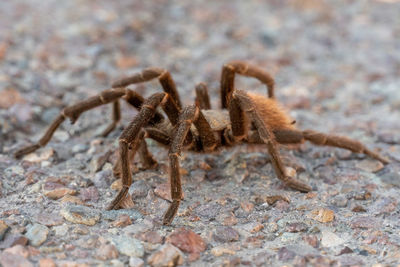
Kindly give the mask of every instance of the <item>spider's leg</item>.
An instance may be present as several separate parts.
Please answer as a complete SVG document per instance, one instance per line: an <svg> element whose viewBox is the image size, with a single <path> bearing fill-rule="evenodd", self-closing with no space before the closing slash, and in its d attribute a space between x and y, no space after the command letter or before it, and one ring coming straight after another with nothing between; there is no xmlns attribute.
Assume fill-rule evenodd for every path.
<svg viewBox="0 0 400 267"><path fill-rule="evenodd" d="M206 84L204 83L201 83L197 84L195 89L196 93L196 97L195 102L199 105L200 109L202 109L206 110L211 109L210 98L208 93L208 89Z"/></svg>
<svg viewBox="0 0 400 267"><path fill-rule="evenodd" d="M172 221L176 214L179 207L180 202L183 198L180 171L179 158L184 142L192 124L197 118L199 113L199 109L195 106L187 106L182 112L179 118L179 122L175 131L169 151L170 171L171 196L172 200L173 200L165 214L163 220L163 225L169 225Z"/></svg>
<svg viewBox="0 0 400 267"><path fill-rule="evenodd" d="M153 139L158 142L164 145L169 145L171 142L169 135L161 130L153 127L146 127L145 129L147 134L149 138Z"/></svg>
<svg viewBox="0 0 400 267"><path fill-rule="evenodd" d="M123 187L118 194L111 203L107 209L109 210L118 208L120 203L125 197L127 193L132 182L132 178L130 169L129 156L129 149L131 146L131 149L137 149L137 146L135 145L140 137L139 133L144 125L145 126L154 115L157 107L165 97L168 97L168 95L164 93L155 93L144 102L140 111L128 126L122 133L119 139L119 150L120 154L119 156L122 175L122 183ZM133 153L137 151L133 150Z"/></svg>
<svg viewBox="0 0 400 267"><path fill-rule="evenodd" d="M222 109L228 107L229 100L234 89L234 81L236 73L241 75L255 78L266 85L268 89L268 96L273 99L274 95L274 80L270 74L259 67L246 63L242 61L233 61L223 65L221 79L221 89L220 87Z"/></svg>
<svg viewBox="0 0 400 267"><path fill-rule="evenodd" d="M238 106L244 113L249 115L250 119L254 124L259 133L260 138L267 146L268 151L271 157L271 161L274 169L279 179L283 181L286 185L294 189L298 190L302 192L307 192L311 191L311 187L301 182L294 178L287 176L285 169L277 148L277 144L273 132L269 128L264 122L257 111L254 104L249 96L243 91L237 90L233 91L232 101L236 99L238 100ZM235 118L231 116L232 126L233 128L234 124L239 124L242 123Z"/></svg>
<svg viewBox="0 0 400 267"><path fill-rule="evenodd" d="M318 132L311 130L306 130L302 132L305 140L307 140L317 145L321 145L337 147L347 149L353 152L358 153L362 153L382 162L384 164L388 164L389 160L386 159L377 153L368 149L367 147L360 142L346 137L326 134Z"/></svg>
<svg viewBox="0 0 400 267"><path fill-rule="evenodd" d="M304 142L304 137L302 131L300 131L296 129L284 129L280 130L274 130L273 133L275 137L276 142L280 144L300 144ZM262 139L261 139L257 130L251 130L250 132L249 130L248 141L250 143L254 143L259 144L263 143Z"/></svg>
<svg viewBox="0 0 400 267"><path fill-rule="evenodd" d="M148 149L147 144L145 140L145 138L143 138L140 142L138 150L140 160L144 169L149 169L155 167L157 164L157 162L152 155Z"/></svg>
<svg viewBox="0 0 400 267"><path fill-rule="evenodd" d="M197 116L195 121L194 119L194 124L198 131L201 142L201 149L206 152L210 152L214 150L217 144L217 141L211 127L209 123L204 116L204 115L200 110Z"/></svg>
<svg viewBox="0 0 400 267"><path fill-rule="evenodd" d="M136 152L138 151L140 160L141 161L144 168L147 169L152 167L157 163L153 158L151 154L147 149L147 146L144 139L146 134L146 132L141 130L136 140L132 142L129 146L128 161L131 163L133 163ZM114 177L119 177L120 179L121 171L121 159L118 157L116 162L113 168L113 171Z"/></svg>
<svg viewBox="0 0 400 267"><path fill-rule="evenodd" d="M116 128L117 124L121 118L121 114L119 101L117 100L113 102L112 117L112 121L109 125L101 134L101 136L106 137L112 131Z"/></svg>
<svg viewBox="0 0 400 267"><path fill-rule="evenodd" d="M110 103L115 101L121 97L125 94L125 88L115 88L111 89L102 91L99 95L91 97L78 103L68 107L64 108L61 112L51 124L45 133L42 137L36 144L22 148L15 152L15 157L18 158L26 154L30 153L47 144L56 130L65 119L69 118L72 124L77 120L82 113L89 110L102 105Z"/></svg>
<svg viewBox="0 0 400 267"><path fill-rule="evenodd" d="M141 107L145 100L140 94L132 90L128 89L127 88L126 96L125 94L124 98L128 104L132 105L134 107L138 110L140 110ZM164 119L163 115L159 112L157 110L154 116L150 121L149 123L151 124L155 124L158 123Z"/></svg>
<svg viewBox="0 0 400 267"><path fill-rule="evenodd" d="M180 110L182 106L181 102L175 83L172 78L171 74L166 70L159 68L153 67L151 68L147 68L140 72L124 78L122 78L114 82L112 85L113 88L118 87L125 87L129 85L149 81L157 77L165 92L169 94Z"/></svg>
<svg viewBox="0 0 400 267"><path fill-rule="evenodd" d="M132 182L129 160L129 154L128 152L130 147L135 148L135 145L140 138L139 134L142 128L147 125L156 112L156 109L160 104L169 117L175 115L168 113L176 107L167 106L170 104L176 104L172 101L169 101L170 97L167 93L156 93L151 96L143 103L139 112L128 126L122 133L119 139L119 149L120 155L119 155L122 178L122 183L123 187L108 207L107 209L115 209L119 207L119 205L126 195ZM132 151L136 153L136 150Z"/></svg>

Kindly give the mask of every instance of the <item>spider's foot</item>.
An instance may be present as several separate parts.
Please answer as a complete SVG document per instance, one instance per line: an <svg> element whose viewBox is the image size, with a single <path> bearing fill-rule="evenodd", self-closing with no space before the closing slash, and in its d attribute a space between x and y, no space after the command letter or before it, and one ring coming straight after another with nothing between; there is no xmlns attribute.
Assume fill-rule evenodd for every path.
<svg viewBox="0 0 400 267"><path fill-rule="evenodd" d="M126 195L128 192L129 187L123 187L118 194L106 209L106 210L110 210L119 209L121 204L126 197Z"/></svg>
<svg viewBox="0 0 400 267"><path fill-rule="evenodd" d="M15 158L20 158L25 155L31 153L40 148L40 146L39 144L35 144L35 145L28 146L20 149L15 152L14 155Z"/></svg>
<svg viewBox="0 0 400 267"><path fill-rule="evenodd" d="M366 154L375 159L381 162L385 165L390 163L391 162L387 159L381 156L380 154L370 150L366 149L365 151L365 155Z"/></svg>
<svg viewBox="0 0 400 267"><path fill-rule="evenodd" d="M289 187L299 191L302 192L306 193L312 191L312 188L308 185L304 183L303 183L296 179L291 177L287 177L287 178L285 181L285 185L289 186Z"/></svg>
<svg viewBox="0 0 400 267"><path fill-rule="evenodd" d="M172 222L174 218L177 213L179 207L180 201L178 200L173 200L164 216L163 223L165 225L170 225Z"/></svg>

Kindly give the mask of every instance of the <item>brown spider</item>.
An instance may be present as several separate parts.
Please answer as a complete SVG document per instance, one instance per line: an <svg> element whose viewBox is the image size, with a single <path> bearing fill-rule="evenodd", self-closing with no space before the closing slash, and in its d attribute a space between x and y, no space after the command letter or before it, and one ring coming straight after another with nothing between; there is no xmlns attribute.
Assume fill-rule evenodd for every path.
<svg viewBox="0 0 400 267"><path fill-rule="evenodd" d="M196 105L191 105L183 108L173 80L169 72L159 68L149 68L131 76L116 81L109 90L104 90L100 94L63 109L59 116L55 119L41 139L35 144L18 150L14 155L18 158L46 145L59 125L68 117L73 124L83 112L107 103L113 103L113 121L104 132L104 136L112 131L120 119L120 108L118 100L122 97L130 104L140 111L121 134L119 140L119 160L117 164L121 171L123 187L107 209L118 209L125 197L132 182L132 176L130 168L130 160L137 150L145 167L153 166L156 162L148 151L144 138L151 138L164 145L169 146L170 181L172 202L164 215L163 224L170 224L177 212L180 203L183 198L180 173L179 158L182 148L199 152L207 152L212 151L222 146L230 146L241 142L265 144L271 157L272 164L277 176L285 185L302 192L310 191L311 187L286 174L285 168L278 151L278 144L299 144L307 140L317 145L325 145L343 148L359 153L363 153L386 164L388 161L359 142L345 137L329 135L311 130L302 131L295 128L294 123L280 106L274 96L274 80L269 74L258 67L239 61L233 61L223 66L221 80L221 98L222 110L212 110L206 85L202 83L196 86ZM256 78L268 87L268 97L245 92L234 88L234 79L236 73ZM149 81L157 77L165 92L156 93L145 99L137 93L127 88L127 85ZM164 119L163 114L157 109L160 105L169 120Z"/></svg>

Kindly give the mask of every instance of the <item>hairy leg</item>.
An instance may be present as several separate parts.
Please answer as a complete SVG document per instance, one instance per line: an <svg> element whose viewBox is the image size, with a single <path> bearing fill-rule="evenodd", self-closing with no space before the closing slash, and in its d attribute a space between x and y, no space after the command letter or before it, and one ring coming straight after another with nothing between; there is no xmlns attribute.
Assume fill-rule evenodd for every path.
<svg viewBox="0 0 400 267"><path fill-rule="evenodd" d="M45 133L42 137L36 144L22 148L15 152L15 157L19 158L26 154L30 153L47 144L53 135L56 130L66 118L69 118L72 124L76 122L80 115L84 112L99 106L113 102L125 95L125 88L115 88L111 89L102 91L99 95L91 97L85 100L81 101L76 104L64 108L61 112L51 124Z"/></svg>
<svg viewBox="0 0 400 267"><path fill-rule="evenodd" d="M224 65L222 70L221 79L221 86L220 90L221 96L221 104L223 109L228 107L230 97L234 89L234 81L236 73L241 75L255 78L266 85L268 90L268 96L272 98L274 95L274 80L270 74L259 67L252 65L242 61L233 61Z"/></svg>
<svg viewBox="0 0 400 267"><path fill-rule="evenodd" d="M157 164L157 162L152 155L148 149L145 139L144 137L140 142L138 150L140 160L144 169L149 169L155 167Z"/></svg>
<svg viewBox="0 0 400 267"><path fill-rule="evenodd" d="M120 191L108 207L107 210L113 209L117 209L122 201L125 197L127 193L132 182L132 177L130 169L129 154L129 147L136 149L137 148L136 144L139 137L139 133L144 125L145 126L154 115L157 107L166 96L166 93L156 93L151 96L147 101L145 101L139 113L132 121L127 128L125 128L121 135L119 139L119 149L120 153L119 157L122 176L122 188Z"/></svg>
<svg viewBox="0 0 400 267"><path fill-rule="evenodd" d="M156 128L150 127L146 127L145 129L147 133L149 138L153 139L158 142L164 145L168 145L171 143L171 139L169 135L161 130Z"/></svg>
<svg viewBox="0 0 400 267"><path fill-rule="evenodd" d="M112 117L112 121L106 129L102 132L101 136L105 137L115 129L121 117L120 105L118 100L117 100L113 102Z"/></svg>
<svg viewBox="0 0 400 267"><path fill-rule="evenodd" d="M365 145L358 141L347 137L332 135L327 134L311 130L299 131L301 130L291 130L277 130L273 132L275 136L277 142L281 144L298 144L302 143L306 140L316 145L325 146L331 146L346 149L356 153L362 153L382 162L384 164L389 163L389 160L383 157L377 153L368 149ZM254 143L261 143L262 141L259 136L257 132L253 132L249 138L249 142Z"/></svg>
<svg viewBox="0 0 400 267"><path fill-rule="evenodd" d="M197 84L195 89L196 93L196 97L195 102L199 105L200 109L204 109L206 110L211 109L210 98L208 93L208 89L206 84L204 83L201 83Z"/></svg>
<svg viewBox="0 0 400 267"><path fill-rule="evenodd" d="M254 124L258 132L261 139L267 146L268 151L271 157L271 161L274 169L279 179L283 181L286 185L294 189L298 190L302 192L307 192L311 191L311 187L301 182L294 178L287 176L286 171L278 151L276 141L272 131L269 129L268 125L265 125L262 119L256 109L254 104L249 96L243 91L239 90L235 90L232 96L232 101L238 100L238 104L241 111L248 115L250 119ZM234 124L235 117L231 117L232 125Z"/></svg>
<svg viewBox="0 0 400 267"><path fill-rule="evenodd" d="M140 94L132 90L128 89L127 88L126 94L124 97L125 101L129 104L131 105L138 110L140 110L141 107L145 100ZM154 116L150 121L149 124L155 124L161 122L164 118L162 114L159 112L157 110Z"/></svg>
<svg viewBox="0 0 400 267"><path fill-rule="evenodd" d="M347 149L353 152L358 153L362 153L382 162L382 163L387 164L390 162L377 153L370 150L364 145L360 142L346 137L326 134L318 132L311 130L306 130L302 132L305 140L307 140L317 145L326 146L330 146L342 148Z"/></svg>
<svg viewBox="0 0 400 267"><path fill-rule="evenodd" d="M153 68L147 68L140 72L124 78L122 78L114 82L112 85L113 88L118 87L125 87L131 84L141 83L157 78L162 86L165 92L169 94L180 110L182 106L180 98L174 82L171 75L168 71L161 68L151 67Z"/></svg>
<svg viewBox="0 0 400 267"><path fill-rule="evenodd" d="M139 134L143 127L147 125L156 112L156 108L161 104L165 112L167 113L167 109L169 110L172 108L164 106L170 103L175 103L167 101L170 96L166 93L155 93L146 100L141 107L139 112L128 126L122 133L119 139L120 162L122 177L122 181L123 187L108 207L107 209L117 209L122 201L125 197L127 193L132 182L132 177L130 169L129 158L129 154L128 152L130 147L135 144L140 136Z"/></svg>
<svg viewBox="0 0 400 267"><path fill-rule="evenodd" d="M193 106L189 106L184 109L181 114L179 118L178 126L174 135L169 152L170 170L170 176L171 192L172 202L169 207L164 216L163 223L165 225L169 225L172 221L176 214L178 210L180 202L183 198L182 188L181 183L180 171L179 158L184 142L192 124L197 118L199 111L197 107Z"/></svg>

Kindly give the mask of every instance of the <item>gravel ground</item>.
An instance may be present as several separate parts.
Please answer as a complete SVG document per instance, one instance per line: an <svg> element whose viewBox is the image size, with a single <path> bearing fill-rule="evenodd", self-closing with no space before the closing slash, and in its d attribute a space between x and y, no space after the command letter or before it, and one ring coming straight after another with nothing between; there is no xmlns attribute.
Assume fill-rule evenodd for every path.
<svg viewBox="0 0 400 267"><path fill-rule="evenodd" d="M316 0L268 1L154 1L14 0L0 2L0 207L0 263L4 266L173 266L178 264L187 266L400 266L400 208L398 198L400 194L400 5L397 1L320 1ZM308 143L295 148L282 147L281 152L286 162L299 179L313 186L313 192L305 194L283 187L273 171L265 147L244 145L208 154L184 153L181 159L185 198L172 226L160 226L161 217L168 206L167 150L153 141L147 143L160 164L153 170L141 170L140 162L130 191L134 205L127 203L130 208L116 211L104 211L119 185L112 176L112 165L116 157L118 135L137 112L123 104L122 124L105 139L98 136L110 120L110 105L83 114L75 124L64 123L47 146L21 160L12 158L13 151L40 138L47 126L62 108L108 88L113 80L152 65L170 69L186 105L193 102L195 84L201 81L209 84L213 107L219 106L218 86L222 64L233 59L246 60L261 66L274 75L277 86L276 94L297 121L298 127L345 135L360 140L392 161L386 166L365 156L334 148L316 147ZM265 92L265 88L253 79L237 78L237 88ZM161 89L158 83L150 82L133 88L146 96Z"/></svg>

